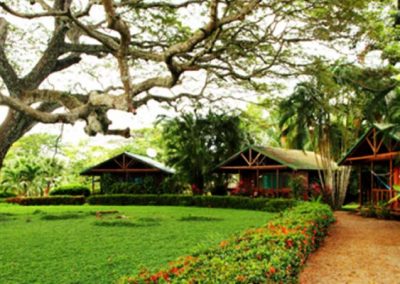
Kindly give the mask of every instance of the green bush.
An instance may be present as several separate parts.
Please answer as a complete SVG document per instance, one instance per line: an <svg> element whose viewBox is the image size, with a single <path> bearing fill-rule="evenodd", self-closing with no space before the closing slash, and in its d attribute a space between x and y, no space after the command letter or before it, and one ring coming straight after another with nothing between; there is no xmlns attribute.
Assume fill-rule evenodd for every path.
<svg viewBox="0 0 400 284"><path fill-rule="evenodd" d="M16 197L17 195L13 193L9 192L0 192L0 198L5 198Z"/></svg>
<svg viewBox="0 0 400 284"><path fill-rule="evenodd" d="M13 203L27 206L32 205L81 205L85 203L85 197L83 196L53 196L49 197L18 197L5 199L7 203Z"/></svg>
<svg viewBox="0 0 400 284"><path fill-rule="evenodd" d="M142 179L140 183L121 181L116 180L115 177L110 177L106 175L103 179L104 181L102 185L102 193L109 194L159 194L163 192L162 186L156 184L153 177L147 176Z"/></svg>
<svg viewBox="0 0 400 284"><path fill-rule="evenodd" d="M134 194L141 193L140 190L140 186L139 186L136 184L129 182L116 182L111 184L110 184L108 188L104 188L103 191L107 194Z"/></svg>
<svg viewBox="0 0 400 284"><path fill-rule="evenodd" d="M291 177L289 184L295 199L298 200L304 200L304 195L306 194L307 190L306 186L307 182L305 177L301 175L299 175Z"/></svg>
<svg viewBox="0 0 400 284"><path fill-rule="evenodd" d="M256 210L265 210L271 212L279 212L295 205L296 201L289 199L279 199L257 198L238 197L226 196L200 196L172 195L167 194L159 195L137 194L136 195L122 194L114 194L112 195L98 195L92 196L87 199L87 202L92 205L159 205L182 206L212 207L215 208L230 208Z"/></svg>
<svg viewBox="0 0 400 284"><path fill-rule="evenodd" d="M65 185L58 187L51 191L50 191L49 195L54 196L63 196L67 195L78 196L82 195L87 197L90 195L90 191L88 187L83 185L77 184L68 184L70 185Z"/></svg>
<svg viewBox="0 0 400 284"><path fill-rule="evenodd" d="M329 225L334 221L333 214L328 206L315 202L303 203L283 213L281 217L263 227L249 230L228 240L223 241L217 246L187 257L183 257L174 262L170 263L168 268L152 273L144 269L138 276L122 278L120 283L208 283L211 279L216 283L297 283L299 273L309 254L317 248L326 235Z"/></svg>
<svg viewBox="0 0 400 284"><path fill-rule="evenodd" d="M189 189L191 192L191 189L189 185L183 181L182 180L179 176L180 175L173 175L164 178L160 185L161 191L162 193L167 194L180 194Z"/></svg>

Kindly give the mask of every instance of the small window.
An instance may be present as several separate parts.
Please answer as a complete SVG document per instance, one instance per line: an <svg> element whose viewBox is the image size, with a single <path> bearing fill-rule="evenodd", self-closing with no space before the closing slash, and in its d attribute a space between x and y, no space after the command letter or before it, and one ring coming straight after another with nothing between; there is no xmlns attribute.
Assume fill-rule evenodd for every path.
<svg viewBox="0 0 400 284"><path fill-rule="evenodd" d="M262 184L264 189L275 189L277 184L276 175L275 173L269 173L267 174L263 174L262 179Z"/></svg>
<svg viewBox="0 0 400 284"><path fill-rule="evenodd" d="M143 183L143 177L135 177L133 181L135 184L142 185Z"/></svg>

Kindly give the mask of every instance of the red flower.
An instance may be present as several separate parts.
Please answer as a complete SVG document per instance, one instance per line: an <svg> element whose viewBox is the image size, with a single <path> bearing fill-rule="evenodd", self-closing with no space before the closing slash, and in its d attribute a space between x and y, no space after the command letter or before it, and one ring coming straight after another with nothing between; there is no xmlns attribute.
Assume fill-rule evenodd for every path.
<svg viewBox="0 0 400 284"><path fill-rule="evenodd" d="M293 246L293 241L291 239L287 239L289 240L286 240L286 244L288 248L292 248Z"/></svg>
<svg viewBox="0 0 400 284"><path fill-rule="evenodd" d="M273 274L277 271L276 270L272 265L269 270L270 275L271 274Z"/></svg>

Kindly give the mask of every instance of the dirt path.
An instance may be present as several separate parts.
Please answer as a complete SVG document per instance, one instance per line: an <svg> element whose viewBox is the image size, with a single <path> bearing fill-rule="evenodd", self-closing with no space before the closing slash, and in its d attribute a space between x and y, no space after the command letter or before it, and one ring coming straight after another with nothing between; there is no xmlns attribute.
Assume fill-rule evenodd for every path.
<svg viewBox="0 0 400 284"><path fill-rule="evenodd" d="M400 221L387 221L360 217L348 212L336 212L335 215L338 221L330 228L330 234L326 239L323 245L314 253L310 257L307 262L306 267L300 276L300 283L304 284L309 283L313 284L318 283L328 284L333 283L355 283L370 284L375 283L400 284Z"/></svg>

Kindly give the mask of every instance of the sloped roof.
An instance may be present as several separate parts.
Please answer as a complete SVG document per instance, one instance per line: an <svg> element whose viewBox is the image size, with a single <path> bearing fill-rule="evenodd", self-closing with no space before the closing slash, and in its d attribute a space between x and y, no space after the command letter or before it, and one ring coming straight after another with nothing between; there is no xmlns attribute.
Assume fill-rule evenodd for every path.
<svg viewBox="0 0 400 284"><path fill-rule="evenodd" d="M241 151L237 153L225 161L221 163L218 167L219 168L225 165L237 157L242 153L250 149L254 150L277 162L282 165L286 166L294 170L319 170L323 169L322 165L320 164L321 156L313 152L293 149L289 149L273 147L263 146L253 146L248 147ZM332 165L336 168L336 163L332 161Z"/></svg>
<svg viewBox="0 0 400 284"><path fill-rule="evenodd" d="M340 160L338 161L338 165L340 165L345 162L345 161L358 147L371 132L375 127L378 131L383 132L387 132L387 135L393 139L397 141L400 141L400 133L398 132L394 132L388 131L392 128L396 126L395 124L383 123L374 123L354 144Z"/></svg>
<svg viewBox="0 0 400 284"><path fill-rule="evenodd" d="M142 163L145 165L149 166L149 168L157 169L161 171L166 173L173 174L175 173L175 170L166 166L163 164L148 157L128 152L124 152L122 153L117 155L110 158L91 167L86 169L80 173L82 175L89 174L93 169L100 168L105 164L119 157L124 155Z"/></svg>
<svg viewBox="0 0 400 284"><path fill-rule="evenodd" d="M134 159L138 160L152 167L160 169L160 170L168 173L173 174L175 173L175 170L159 162L148 157L142 156L143 155L134 154L129 152L125 152L125 154L126 154Z"/></svg>

